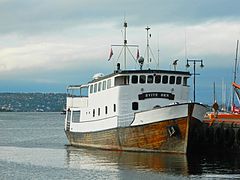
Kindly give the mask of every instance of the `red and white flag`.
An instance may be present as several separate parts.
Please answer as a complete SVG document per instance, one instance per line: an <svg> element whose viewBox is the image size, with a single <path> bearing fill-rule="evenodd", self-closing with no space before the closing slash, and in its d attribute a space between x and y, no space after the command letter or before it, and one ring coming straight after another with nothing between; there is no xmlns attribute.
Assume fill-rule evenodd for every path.
<svg viewBox="0 0 240 180"><path fill-rule="evenodd" d="M138 61L139 57L139 49L137 49L137 53L136 58Z"/></svg>
<svg viewBox="0 0 240 180"><path fill-rule="evenodd" d="M113 55L113 51L111 47L109 58L108 61L110 60Z"/></svg>

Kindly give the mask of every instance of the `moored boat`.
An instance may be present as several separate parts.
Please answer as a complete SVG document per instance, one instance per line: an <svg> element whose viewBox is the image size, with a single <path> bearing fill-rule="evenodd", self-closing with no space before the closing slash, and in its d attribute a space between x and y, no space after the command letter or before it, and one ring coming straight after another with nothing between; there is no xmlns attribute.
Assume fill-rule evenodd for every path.
<svg viewBox="0 0 240 180"><path fill-rule="evenodd" d="M209 150L207 151L222 152L240 153L240 107L236 106L235 101L235 95L237 98L239 103L240 97L240 92L239 94L240 85L236 83L238 60L238 46L239 42L237 39L236 56L234 66L234 75L232 85L232 89L231 110L229 111L222 111L218 112L219 107L218 106L216 100L214 96L215 101L212 112L207 113L203 121L205 125L204 128L204 133L205 132L204 136L205 141L201 144L208 148L203 148Z"/></svg>
<svg viewBox="0 0 240 180"><path fill-rule="evenodd" d="M167 152L174 153L186 153L198 145L196 137L199 137L198 133L202 131L203 125L202 121L207 109L205 106L199 103L189 101L189 92L190 88L187 81L190 76L190 72L171 70L150 70L152 69L142 70L143 58L138 59L140 70L135 70L121 69L119 62L115 71L109 75L98 74L94 76L92 81L81 85L72 85L68 87L68 94L66 107L65 132L71 145L114 150L139 151ZM127 48L127 41L125 36L123 48ZM127 25L125 21L124 26L126 31Z"/></svg>
<svg viewBox="0 0 240 180"><path fill-rule="evenodd" d="M215 101L212 107L213 111L208 113L207 114L205 117L204 122L207 123L213 124L215 122L219 122L219 123L223 122L230 123L234 123L239 124L240 122L240 107L237 107L235 103L235 95L237 98L239 103L240 101L240 95L239 88L240 90L240 85L236 83L237 76L238 62L238 48L239 40L237 40L236 52L236 56L234 66L234 73L232 85L231 109L230 111L226 111L226 110L218 112L219 108L217 101L215 97L215 85L214 88L214 101ZM224 106L225 106L224 102L223 105ZM224 109L226 108L221 108Z"/></svg>

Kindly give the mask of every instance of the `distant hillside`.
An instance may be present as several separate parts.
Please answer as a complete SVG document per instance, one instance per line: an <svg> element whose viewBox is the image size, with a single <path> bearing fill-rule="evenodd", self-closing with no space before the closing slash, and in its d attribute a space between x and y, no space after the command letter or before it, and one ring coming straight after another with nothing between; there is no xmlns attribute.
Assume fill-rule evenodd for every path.
<svg viewBox="0 0 240 180"><path fill-rule="evenodd" d="M0 111L4 111L25 112L57 112L62 111L66 102L66 94L64 93L0 93Z"/></svg>

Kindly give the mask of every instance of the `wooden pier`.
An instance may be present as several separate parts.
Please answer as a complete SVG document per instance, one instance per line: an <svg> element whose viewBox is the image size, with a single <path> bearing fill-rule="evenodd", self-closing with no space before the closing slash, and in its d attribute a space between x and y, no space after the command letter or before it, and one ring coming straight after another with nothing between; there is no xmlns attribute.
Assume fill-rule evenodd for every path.
<svg viewBox="0 0 240 180"><path fill-rule="evenodd" d="M204 121L204 123L201 130L197 133L198 135L199 136L195 137L197 143L201 146L201 150L203 150L206 152L225 152L236 153L240 153L240 115L238 114L220 114L215 117L214 118L214 114L210 114L206 116L205 117L203 123Z"/></svg>

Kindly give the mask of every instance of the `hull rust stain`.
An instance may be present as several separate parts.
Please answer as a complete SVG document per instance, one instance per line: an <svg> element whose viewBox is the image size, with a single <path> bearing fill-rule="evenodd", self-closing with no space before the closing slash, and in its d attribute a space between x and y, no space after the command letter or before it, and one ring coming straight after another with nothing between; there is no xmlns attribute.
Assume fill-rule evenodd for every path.
<svg viewBox="0 0 240 180"><path fill-rule="evenodd" d="M72 132L66 131L67 136L72 146L92 147L104 149L118 150L135 151L150 151L159 152L182 153L186 153L187 149L188 139L188 118L180 118L180 119L164 121L150 124L146 125L130 127L120 128L96 132L81 133L79 132ZM190 121L199 121L194 119L193 119Z"/></svg>

